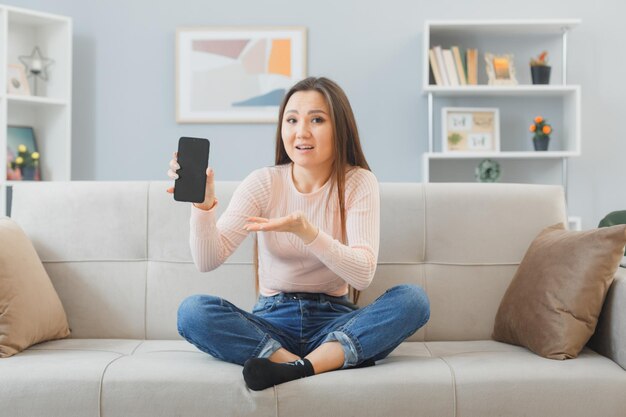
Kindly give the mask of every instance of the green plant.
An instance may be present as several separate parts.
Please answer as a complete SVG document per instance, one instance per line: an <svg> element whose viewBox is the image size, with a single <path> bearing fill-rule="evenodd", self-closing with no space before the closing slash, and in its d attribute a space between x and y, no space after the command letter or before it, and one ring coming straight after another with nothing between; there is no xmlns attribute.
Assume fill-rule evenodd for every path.
<svg viewBox="0 0 626 417"><path fill-rule="evenodd" d="M542 116L538 116L534 118L534 123L530 126L529 130L533 133L535 137L545 136L548 137L552 133L552 129L550 124L548 124L546 118L545 120Z"/></svg>
<svg viewBox="0 0 626 417"><path fill-rule="evenodd" d="M537 58L531 58L530 63L531 66L547 66L548 62L547 57L548 53L547 51L543 51Z"/></svg>
<svg viewBox="0 0 626 417"><path fill-rule="evenodd" d="M496 161L489 159L484 159L475 169L475 177L477 181L482 182L496 182L500 179L501 171L500 164Z"/></svg>
<svg viewBox="0 0 626 417"><path fill-rule="evenodd" d="M40 156L38 152L29 152L27 147L23 144L18 145L18 154L16 158L10 163L11 169L21 168L28 167L35 167L38 165Z"/></svg>
<svg viewBox="0 0 626 417"><path fill-rule="evenodd" d="M452 145L456 145L462 140L462 136L458 133L453 133L448 136L448 140Z"/></svg>

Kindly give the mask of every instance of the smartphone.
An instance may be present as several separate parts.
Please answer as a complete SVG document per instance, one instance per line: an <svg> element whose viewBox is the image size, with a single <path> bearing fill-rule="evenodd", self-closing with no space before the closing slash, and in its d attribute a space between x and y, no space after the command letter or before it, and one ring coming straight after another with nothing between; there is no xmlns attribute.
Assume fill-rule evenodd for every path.
<svg viewBox="0 0 626 417"><path fill-rule="evenodd" d="M179 178L175 180L174 197L175 201L181 201L198 203L202 203L205 198L206 182L206 172L208 165L210 144L209 139L188 137L180 137L178 144L178 155L177 160L180 168L177 172Z"/></svg>

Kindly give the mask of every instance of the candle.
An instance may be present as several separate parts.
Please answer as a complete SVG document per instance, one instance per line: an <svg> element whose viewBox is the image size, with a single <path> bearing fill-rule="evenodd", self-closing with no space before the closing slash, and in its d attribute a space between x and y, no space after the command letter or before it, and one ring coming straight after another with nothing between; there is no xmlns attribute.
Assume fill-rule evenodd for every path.
<svg viewBox="0 0 626 417"><path fill-rule="evenodd" d="M42 68L42 64L41 60L37 59L34 59L31 64L31 71L34 72L40 72Z"/></svg>

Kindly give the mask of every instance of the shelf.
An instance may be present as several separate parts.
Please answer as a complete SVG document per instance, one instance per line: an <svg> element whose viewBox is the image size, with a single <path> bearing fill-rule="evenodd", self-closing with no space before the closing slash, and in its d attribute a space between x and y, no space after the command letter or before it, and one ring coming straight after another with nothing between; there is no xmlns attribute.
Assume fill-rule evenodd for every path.
<svg viewBox="0 0 626 417"><path fill-rule="evenodd" d="M4 185L8 187L12 186L16 184L27 183L40 183L43 181L25 180L18 180L20 181L12 180L8 180L4 182Z"/></svg>
<svg viewBox="0 0 626 417"><path fill-rule="evenodd" d="M430 27L431 32L445 31L446 33L461 32L471 32L475 34L497 34L501 37L503 34L515 36L534 35L558 35L562 34L564 30L569 30L581 23L581 19L517 19L513 20L505 19L503 20L482 20L466 21L460 20L438 21L426 21L426 27Z"/></svg>
<svg viewBox="0 0 626 417"><path fill-rule="evenodd" d="M46 69L49 80L37 82L37 95L6 94L6 89L0 92L0 160L7 160L9 146L14 154L15 143L9 144L8 131L7 126L25 126L33 128L37 150L40 154L40 173L44 181L67 181L71 179L72 75L72 19L66 16L56 15L9 6L0 5L0 75L6 78L6 67L11 64L21 65L20 57L31 55L37 46L42 55L54 61ZM0 216L5 213L6 188L23 181L7 181L6 167L0 175ZM28 78L30 91L35 92L33 78Z"/></svg>
<svg viewBox="0 0 626 417"><path fill-rule="evenodd" d="M19 24L37 27L45 27L55 23L64 24L68 21L67 17L37 11L29 10L12 6L3 6L4 9L9 12L11 21Z"/></svg>
<svg viewBox="0 0 626 417"><path fill-rule="evenodd" d="M422 90L424 94L432 93L434 95L442 97L477 96L519 96L550 97L559 97L577 93L581 87L575 85L560 86L554 85L528 85L506 86L485 85L465 86L454 87L448 86L435 86L429 85Z"/></svg>
<svg viewBox="0 0 626 417"><path fill-rule="evenodd" d="M425 157L432 159L484 159L486 158L501 159L554 159L580 156L580 153L569 151L530 151L526 152L520 151L522 152L461 152L431 153L424 153Z"/></svg>
<svg viewBox="0 0 626 417"><path fill-rule="evenodd" d="M30 103L38 105L54 105L63 106L68 105L67 100L53 99L53 98L38 96L28 96L12 95L10 94L5 96L9 103Z"/></svg>

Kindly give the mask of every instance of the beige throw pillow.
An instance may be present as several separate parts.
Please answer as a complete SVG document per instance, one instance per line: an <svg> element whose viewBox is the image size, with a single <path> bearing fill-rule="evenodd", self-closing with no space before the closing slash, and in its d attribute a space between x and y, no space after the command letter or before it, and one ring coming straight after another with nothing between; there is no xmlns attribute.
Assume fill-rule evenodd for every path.
<svg viewBox="0 0 626 417"><path fill-rule="evenodd" d="M0 218L0 358L11 356L37 343L66 337L70 332L65 311L55 290L31 242L19 226L9 218Z"/></svg>
<svg viewBox="0 0 626 417"><path fill-rule="evenodd" d="M606 294L611 284L626 244L626 224L586 231L567 231L560 222L543 230L532 242L502 300L496 316L492 338L498 341L523 346L544 357L554 359L567 359L576 357L594 333Z"/></svg>

